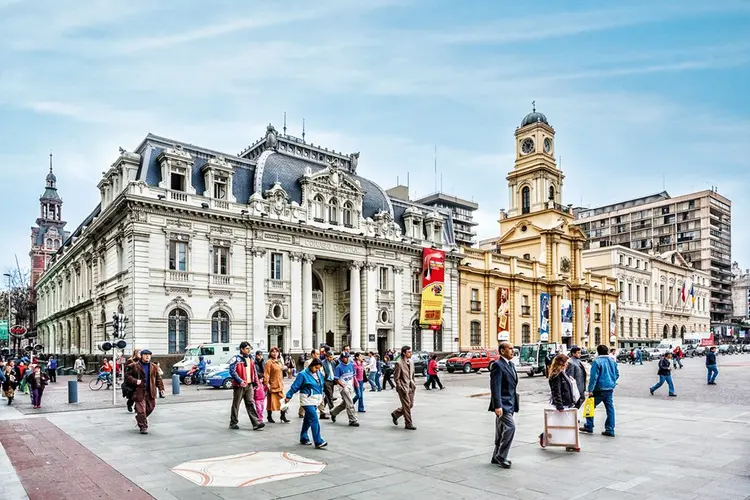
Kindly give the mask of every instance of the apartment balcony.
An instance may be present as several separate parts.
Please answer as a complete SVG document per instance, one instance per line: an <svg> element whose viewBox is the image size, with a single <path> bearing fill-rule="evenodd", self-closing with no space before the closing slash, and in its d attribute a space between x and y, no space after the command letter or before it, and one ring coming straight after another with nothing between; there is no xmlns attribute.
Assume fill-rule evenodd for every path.
<svg viewBox="0 0 750 500"><path fill-rule="evenodd" d="M231 209L231 205L230 202L223 200L216 199L212 199L210 204L212 208L222 210L227 210L227 211Z"/></svg>
<svg viewBox="0 0 750 500"><path fill-rule="evenodd" d="M377 301L380 302L393 302L394 300L394 292L391 290L377 290Z"/></svg>
<svg viewBox="0 0 750 500"><path fill-rule="evenodd" d="M472 300L471 302L470 300L470 311L473 312L481 312L481 301Z"/></svg>

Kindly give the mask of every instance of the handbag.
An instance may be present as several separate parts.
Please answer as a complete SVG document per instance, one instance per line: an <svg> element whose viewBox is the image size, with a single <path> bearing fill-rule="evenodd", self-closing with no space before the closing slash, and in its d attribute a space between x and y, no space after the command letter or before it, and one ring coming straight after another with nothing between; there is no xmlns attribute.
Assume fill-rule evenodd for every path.
<svg viewBox="0 0 750 500"><path fill-rule="evenodd" d="M595 414L595 401L593 397L588 397L585 402L583 406L584 406L583 416L586 418L593 418Z"/></svg>

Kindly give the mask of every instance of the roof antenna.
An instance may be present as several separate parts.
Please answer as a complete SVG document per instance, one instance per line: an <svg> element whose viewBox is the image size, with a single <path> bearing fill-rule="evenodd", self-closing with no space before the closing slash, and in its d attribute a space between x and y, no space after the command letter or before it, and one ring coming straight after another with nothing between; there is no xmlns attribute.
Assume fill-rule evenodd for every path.
<svg viewBox="0 0 750 500"><path fill-rule="evenodd" d="M50 150L49 159L49 171L51 175L53 172L53 165L52 161L53 155L51 151Z"/></svg>
<svg viewBox="0 0 750 500"><path fill-rule="evenodd" d="M305 134L306 136L305 129L305 119L303 118L302 135L303 144L305 141Z"/></svg>
<svg viewBox="0 0 750 500"><path fill-rule="evenodd" d="M532 112L535 112L536 111L535 106L535 100L533 100L532 103Z"/></svg>
<svg viewBox="0 0 750 500"><path fill-rule="evenodd" d="M283 127L283 131L284 135L287 135L287 114L285 110L284 114Z"/></svg>
<svg viewBox="0 0 750 500"><path fill-rule="evenodd" d="M434 147L434 165L435 185L435 189L436 193L438 191L437 187L437 148L435 144Z"/></svg>
<svg viewBox="0 0 750 500"><path fill-rule="evenodd" d="M410 175L408 171L407 172L407 199L409 199L411 193L410 192Z"/></svg>

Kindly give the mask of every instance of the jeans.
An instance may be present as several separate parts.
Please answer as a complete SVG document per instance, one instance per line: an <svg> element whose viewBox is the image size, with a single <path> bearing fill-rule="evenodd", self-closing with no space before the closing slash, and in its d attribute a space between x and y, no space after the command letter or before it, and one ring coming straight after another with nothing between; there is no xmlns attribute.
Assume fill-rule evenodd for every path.
<svg viewBox="0 0 750 500"><path fill-rule="evenodd" d="M683 366L679 357L675 356L673 358L673 365L675 368L679 365L680 369Z"/></svg>
<svg viewBox="0 0 750 500"><path fill-rule="evenodd" d="M363 398L364 388L364 381L358 382L358 386L354 388L355 395L353 399L353 403L358 403L358 408L357 408L360 413L365 411Z"/></svg>
<svg viewBox="0 0 750 500"><path fill-rule="evenodd" d="M315 445L319 445L324 442L320 434L320 426L317 411L317 407L312 405L303 406L305 412L300 435L300 442L305 443L309 442L308 430L312 430L313 441Z"/></svg>
<svg viewBox="0 0 750 500"><path fill-rule="evenodd" d="M636 356L636 362L640 364L641 365L643 365L642 355L640 354Z"/></svg>
<svg viewBox="0 0 750 500"><path fill-rule="evenodd" d="M659 375L660 378L658 383L654 384L650 389L652 393L654 392L663 385L666 380L669 388L669 394L675 394L674 386L671 375Z"/></svg>
<svg viewBox="0 0 750 500"><path fill-rule="evenodd" d="M368 380L370 385L371 391L379 391L381 390L379 378L379 373L377 372L370 372L368 376Z"/></svg>
<svg viewBox="0 0 750 500"><path fill-rule="evenodd" d="M719 372L716 364L711 364L713 365L706 365L707 371L707 383L714 383L716 378L717 377Z"/></svg>
<svg viewBox="0 0 750 500"><path fill-rule="evenodd" d="M594 390L593 395L595 402L595 406L603 402L605 407L606 412L605 431L614 434L615 424L615 411L613 401L613 390L604 390L600 391ZM594 424L594 417L587 417L584 427L588 432L593 432Z"/></svg>

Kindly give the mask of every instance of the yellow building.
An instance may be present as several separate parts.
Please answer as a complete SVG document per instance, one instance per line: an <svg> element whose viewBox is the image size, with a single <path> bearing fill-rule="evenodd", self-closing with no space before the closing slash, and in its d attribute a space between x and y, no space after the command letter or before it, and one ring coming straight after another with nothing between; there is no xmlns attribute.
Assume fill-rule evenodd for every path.
<svg viewBox="0 0 750 500"><path fill-rule="evenodd" d="M516 344L545 341L593 347L601 343L616 346L618 333L618 292L616 279L587 272L582 265L582 250L587 236L573 223L574 219L570 205L562 205L563 174L555 162L555 131L549 124L546 117L534 109L515 131L516 149L515 166L506 178L509 186L509 210L500 212L500 236L480 243L480 249L463 248L459 285L459 345L464 349L479 346L496 346L498 341L508 340Z"/></svg>

